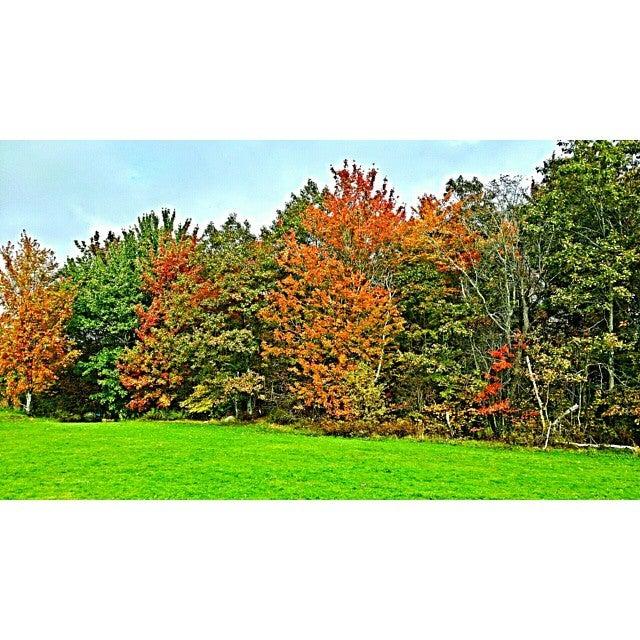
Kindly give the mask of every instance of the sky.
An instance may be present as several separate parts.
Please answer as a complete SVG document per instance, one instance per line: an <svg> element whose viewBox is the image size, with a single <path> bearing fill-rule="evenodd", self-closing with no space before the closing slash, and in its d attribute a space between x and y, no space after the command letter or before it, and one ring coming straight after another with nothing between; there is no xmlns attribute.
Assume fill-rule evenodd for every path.
<svg viewBox="0 0 640 640"><path fill-rule="evenodd" d="M59 260L74 254L74 239L87 239L96 229L103 233L132 225L140 214L165 207L175 209L179 218L189 217L203 226L211 221L220 225L231 212L249 221L255 232L272 221L276 211L311 178L321 186L331 183L330 165L341 165L345 158L366 166L375 165L395 189L400 201L411 207L423 193L441 194L447 179L461 175L488 180L505 173L533 176L537 167L553 152L555 142L529 141L0 141L0 244L17 240L22 229L56 252Z"/></svg>

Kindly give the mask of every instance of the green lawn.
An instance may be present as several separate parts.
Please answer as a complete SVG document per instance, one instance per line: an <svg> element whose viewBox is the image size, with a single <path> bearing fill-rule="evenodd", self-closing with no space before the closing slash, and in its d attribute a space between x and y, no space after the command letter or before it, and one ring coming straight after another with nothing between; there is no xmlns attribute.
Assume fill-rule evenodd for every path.
<svg viewBox="0 0 640 640"><path fill-rule="evenodd" d="M440 443L403 440L360 440L307 435L260 425L248 425L134 421L114 423L71 424L0 413L0 499L265 499L359 499L474 498L513 499L640 498L640 458L628 453L552 450L547 452L475 443Z"/></svg>

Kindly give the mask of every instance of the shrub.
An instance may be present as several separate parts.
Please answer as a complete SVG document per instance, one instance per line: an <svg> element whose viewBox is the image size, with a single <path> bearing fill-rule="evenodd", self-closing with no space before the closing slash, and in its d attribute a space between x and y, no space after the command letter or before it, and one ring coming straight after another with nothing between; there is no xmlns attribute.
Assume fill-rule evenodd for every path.
<svg viewBox="0 0 640 640"><path fill-rule="evenodd" d="M376 380L376 373L372 367L364 363L358 363L356 368L346 374L346 381L351 408L354 416L363 421L370 422L383 419L387 414L387 408L385 404L384 389Z"/></svg>
<svg viewBox="0 0 640 640"><path fill-rule="evenodd" d="M327 435L346 437L414 437L419 438L424 436L425 428L423 423L406 419L400 419L381 421L374 421L356 420L348 421L324 419L314 423L313 427Z"/></svg>
<svg viewBox="0 0 640 640"><path fill-rule="evenodd" d="M289 411L285 409L281 408L273 408L267 416L267 420L273 424L282 425L288 425L292 424L296 421L296 417Z"/></svg>
<svg viewBox="0 0 640 640"><path fill-rule="evenodd" d="M185 418L184 412L173 409L164 409L152 408L143 415L143 418L147 420L162 421L171 421L180 420Z"/></svg>

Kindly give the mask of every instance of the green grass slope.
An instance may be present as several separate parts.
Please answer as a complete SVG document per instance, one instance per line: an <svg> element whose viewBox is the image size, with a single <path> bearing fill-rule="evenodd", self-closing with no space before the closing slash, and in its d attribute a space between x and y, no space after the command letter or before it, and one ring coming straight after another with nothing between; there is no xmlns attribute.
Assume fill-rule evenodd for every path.
<svg viewBox="0 0 640 640"><path fill-rule="evenodd" d="M331 438L278 430L264 425L227 425L195 423L129 421L116 423L67 424L45 419L31 419L6 413L0 415L0 499L452 499L640 499L640 459L632 454L585 451L541 451L466 442L442 443L402 440L367 440Z"/></svg>

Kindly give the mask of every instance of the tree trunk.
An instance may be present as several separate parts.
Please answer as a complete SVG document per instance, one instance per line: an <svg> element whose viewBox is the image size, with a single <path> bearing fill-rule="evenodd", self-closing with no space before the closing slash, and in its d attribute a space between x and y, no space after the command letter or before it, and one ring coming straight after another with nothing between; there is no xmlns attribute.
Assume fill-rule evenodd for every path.
<svg viewBox="0 0 640 640"><path fill-rule="evenodd" d="M450 412L446 410L445 415L446 420L452 439L454 436L454 429L451 422L450 416Z"/></svg>
<svg viewBox="0 0 640 640"><path fill-rule="evenodd" d="M26 395L25 404L25 410L26 414L30 414L31 408L32 399L32 395L31 391L27 391Z"/></svg>
<svg viewBox="0 0 640 640"><path fill-rule="evenodd" d="M547 424L548 420L546 414L546 408L542 401L535 378L529 356L527 355L525 359L526 362L530 380L532 384L535 398L539 408L539 414L543 432L547 432L545 447L546 449L550 433L550 424L547 430Z"/></svg>
<svg viewBox="0 0 640 640"><path fill-rule="evenodd" d="M614 370L614 350L612 347L609 352L608 373L608 391L613 391L615 385ZM613 293L611 290L610 294L608 320L608 332L613 335L614 331L614 310Z"/></svg>
<svg viewBox="0 0 640 640"><path fill-rule="evenodd" d="M522 277L520 280L520 295L522 318L522 330L523 334L527 335L529 330L530 325L529 314L529 308L527 296L527 292L525 290L525 285Z"/></svg>

